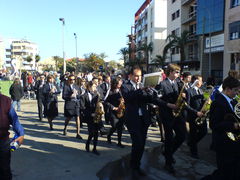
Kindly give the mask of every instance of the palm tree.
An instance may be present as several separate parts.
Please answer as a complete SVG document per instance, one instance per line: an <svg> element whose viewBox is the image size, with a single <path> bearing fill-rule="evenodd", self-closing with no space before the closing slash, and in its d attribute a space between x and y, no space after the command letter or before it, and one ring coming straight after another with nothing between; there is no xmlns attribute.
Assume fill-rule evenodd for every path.
<svg viewBox="0 0 240 180"><path fill-rule="evenodd" d="M149 64L148 59L149 61L149 52L152 52L153 48L153 44L151 41L148 45L145 43L140 46L137 50L138 51L143 51L144 53L144 59L146 63L146 70L148 73L148 68Z"/></svg>
<svg viewBox="0 0 240 180"><path fill-rule="evenodd" d="M162 67L165 63L165 57L160 55L156 55L156 56L155 60L154 58L152 62L156 64L161 66Z"/></svg>
<svg viewBox="0 0 240 180"><path fill-rule="evenodd" d="M189 32L185 30L186 31L183 31L180 37L174 34L168 35L167 39L165 40L169 42L168 43L164 48L163 52L163 56L166 57L166 55L169 49L175 48L179 48L180 52L180 65L182 70L182 63L185 59L185 52L184 47L188 41L189 39Z"/></svg>
<svg viewBox="0 0 240 180"><path fill-rule="evenodd" d="M123 48L121 48L118 53L119 54L121 55L123 60L124 60L124 65L126 63L129 56L129 48L125 47Z"/></svg>

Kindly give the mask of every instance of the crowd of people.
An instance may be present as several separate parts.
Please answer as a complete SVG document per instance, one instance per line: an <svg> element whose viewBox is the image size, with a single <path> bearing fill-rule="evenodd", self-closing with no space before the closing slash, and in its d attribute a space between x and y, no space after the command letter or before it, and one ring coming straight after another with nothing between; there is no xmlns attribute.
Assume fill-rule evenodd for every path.
<svg viewBox="0 0 240 180"><path fill-rule="evenodd" d="M128 74L102 74L92 73L82 74L67 73L61 77L57 74L38 74L24 73L21 78L23 82L21 86L20 78L16 78L10 89L10 94L13 102L10 111L14 111L16 105L16 111L21 111L20 101L24 94L24 89L29 86L35 93L38 107L39 121L47 118L50 130L54 130L54 120L58 115L58 96L61 94L64 101L64 111L65 121L63 131L63 135L67 135L67 128L71 119L76 120L76 139L82 139L81 132L81 128L85 122L88 128L88 135L85 146L86 151L90 153L90 145L93 144L92 153L100 155L97 146L99 134L106 135L106 142L111 144L111 137L116 130L118 140L117 147L124 148L122 141L122 133L124 126L126 126L132 142L131 157L130 165L132 169L132 176L134 180L147 175L145 171L140 168L141 160L143 154L149 126L153 123L152 118L154 114L150 110L153 106L158 109L158 125L163 127L163 137L164 147L163 154L165 158L165 170L171 174L175 174L175 170L174 165L176 162L174 154L185 140L189 147L189 151L192 158L199 159L198 144L207 133L209 123L212 133L212 141L211 148L216 151L217 169L213 174L202 178L208 180L214 179L219 180L239 180L240 157L238 152L240 151L240 141L228 138L228 132L239 135L240 130L239 117L237 117L234 108L237 103L236 97L240 89L240 84L238 74L230 70L228 77L224 79L221 87L214 92L214 97L210 96L206 98L202 89L203 81L201 75L192 75L188 72L181 72L181 68L175 64L169 64L162 75L161 82L154 87L145 87L142 83L142 70L138 67L133 67ZM21 138L24 134L22 128L19 124L15 131ZM9 126L5 126L4 134L7 140ZM4 172L0 157L0 175ZM206 114L206 107L210 105L211 99L213 100L210 109ZM104 124L110 124L111 128L107 131ZM2 121L0 119L0 134L2 134L1 125ZM22 137L20 144L24 141Z"/></svg>

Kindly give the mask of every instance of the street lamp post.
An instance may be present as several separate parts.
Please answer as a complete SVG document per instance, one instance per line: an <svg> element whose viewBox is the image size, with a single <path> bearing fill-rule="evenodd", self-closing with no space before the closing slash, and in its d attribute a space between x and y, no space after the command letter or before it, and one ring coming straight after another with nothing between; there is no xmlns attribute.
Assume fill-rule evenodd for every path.
<svg viewBox="0 0 240 180"><path fill-rule="evenodd" d="M74 33L75 41L76 55L76 70L75 71L77 72L78 59L77 52L77 35L78 34Z"/></svg>
<svg viewBox="0 0 240 180"><path fill-rule="evenodd" d="M65 19L63 18L59 18L59 21L62 21L62 42L63 56L63 74L65 74L66 70L66 63L65 58L64 43L64 33Z"/></svg>

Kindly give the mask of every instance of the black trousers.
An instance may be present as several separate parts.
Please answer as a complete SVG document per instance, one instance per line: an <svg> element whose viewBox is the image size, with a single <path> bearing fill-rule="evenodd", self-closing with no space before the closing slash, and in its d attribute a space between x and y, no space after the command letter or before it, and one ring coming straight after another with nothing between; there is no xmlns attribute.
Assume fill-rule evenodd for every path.
<svg viewBox="0 0 240 180"><path fill-rule="evenodd" d="M10 167L11 155L9 141L10 140L1 140L0 138L0 179L3 180L11 180L12 178L11 169Z"/></svg>
<svg viewBox="0 0 240 180"><path fill-rule="evenodd" d="M123 128L123 122L124 124L123 119L123 118L118 119L118 118L114 116L114 117L111 118L111 126L112 126L109 131L109 134L107 135L111 136L117 129L118 143L121 143L122 132Z"/></svg>
<svg viewBox="0 0 240 180"><path fill-rule="evenodd" d="M86 144L90 144L93 137L93 147L94 145L93 149L96 149L98 140L98 132L100 125L100 124L95 123L92 122L88 123L88 141L87 139Z"/></svg>
<svg viewBox="0 0 240 180"><path fill-rule="evenodd" d="M186 123L180 118L176 118L169 121L168 120L170 119L164 119L163 124L165 135L165 143L164 141L165 149L165 154L166 164L170 164L172 163L173 155L175 152L185 140L186 136Z"/></svg>
<svg viewBox="0 0 240 180"><path fill-rule="evenodd" d="M207 134L207 124L206 120L203 124L199 125L198 125L192 120L190 121L189 122L189 129L188 144L190 148L191 153L193 154L197 154L198 152L198 150L197 145L202 138Z"/></svg>
<svg viewBox="0 0 240 180"><path fill-rule="evenodd" d="M139 169L141 160L144 150L146 139L149 124L146 124L141 116L139 116L139 119L135 121L137 123L135 124L127 124L128 131L129 131L132 142L131 159L130 164L133 169Z"/></svg>
<svg viewBox="0 0 240 180"><path fill-rule="evenodd" d="M40 98L37 99L38 111L39 119L41 120L43 117L44 112L45 114L45 108L44 99Z"/></svg>
<svg viewBox="0 0 240 180"><path fill-rule="evenodd" d="M212 174L205 177L200 180L239 180L240 178L240 154L232 153L220 152L216 152L217 168Z"/></svg>

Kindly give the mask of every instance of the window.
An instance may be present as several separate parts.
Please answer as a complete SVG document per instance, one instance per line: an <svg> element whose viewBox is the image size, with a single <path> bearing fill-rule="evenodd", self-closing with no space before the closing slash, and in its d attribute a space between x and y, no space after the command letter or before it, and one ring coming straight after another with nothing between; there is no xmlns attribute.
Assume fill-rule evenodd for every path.
<svg viewBox="0 0 240 180"><path fill-rule="evenodd" d="M231 8L233 8L240 5L240 0L231 0Z"/></svg>
<svg viewBox="0 0 240 180"><path fill-rule="evenodd" d="M177 10L176 13L176 17L177 19L180 15L180 10Z"/></svg>
<svg viewBox="0 0 240 180"><path fill-rule="evenodd" d="M172 21L175 20L175 13L173 13L172 16Z"/></svg>
<svg viewBox="0 0 240 180"><path fill-rule="evenodd" d="M172 0L172 4L173 3L177 0Z"/></svg>
<svg viewBox="0 0 240 180"><path fill-rule="evenodd" d="M240 21L235 21L237 22L234 22L230 24L229 25L229 40L240 39Z"/></svg>

